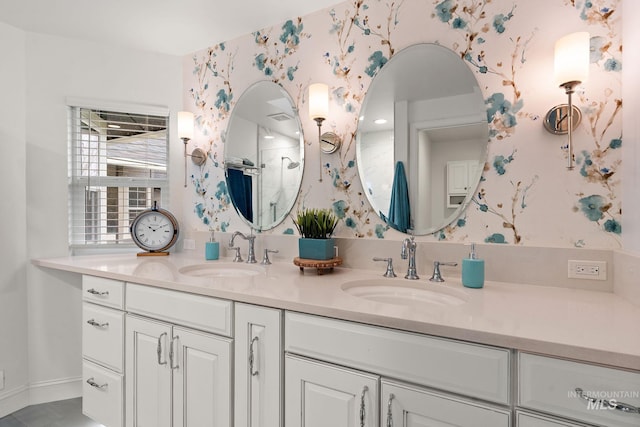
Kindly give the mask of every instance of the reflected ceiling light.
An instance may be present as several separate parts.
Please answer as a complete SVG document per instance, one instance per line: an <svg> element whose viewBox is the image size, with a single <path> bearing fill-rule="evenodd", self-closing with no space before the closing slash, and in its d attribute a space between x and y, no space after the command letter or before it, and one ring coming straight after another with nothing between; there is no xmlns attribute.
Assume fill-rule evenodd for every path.
<svg viewBox="0 0 640 427"><path fill-rule="evenodd" d="M187 188L187 157L191 157L193 163L198 166L203 165L206 161L206 154L201 148L195 148L190 155L187 152L187 143L193 138L194 130L194 116L192 112L182 111L178 113L178 136L183 141L184 145L184 187Z"/></svg>
<svg viewBox="0 0 640 427"><path fill-rule="evenodd" d="M568 134L568 162L567 169L573 169L574 165L572 134L581 121L581 111L572 104L572 95L575 91L575 87L586 80L588 76L590 57L590 37L588 32L577 32L562 37L555 43L554 62L554 78L559 87L564 88L569 102L553 107L547 114L544 121L545 128L551 133L563 135Z"/></svg>
<svg viewBox="0 0 640 427"><path fill-rule="evenodd" d="M376 119L375 121L374 119L374 124L380 125L383 124L387 123L387 120L385 119Z"/></svg>

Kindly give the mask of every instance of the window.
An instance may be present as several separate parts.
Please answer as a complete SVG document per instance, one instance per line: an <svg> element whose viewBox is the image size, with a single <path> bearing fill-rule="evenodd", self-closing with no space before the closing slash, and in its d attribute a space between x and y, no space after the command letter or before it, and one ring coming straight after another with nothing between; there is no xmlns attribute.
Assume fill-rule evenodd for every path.
<svg viewBox="0 0 640 427"><path fill-rule="evenodd" d="M155 200L162 206L168 199L167 161L168 157L168 116L131 113L76 107L70 107L69 146L70 208L69 236L71 249L94 247L115 247L133 246L129 231L130 222L142 211L152 206Z"/></svg>

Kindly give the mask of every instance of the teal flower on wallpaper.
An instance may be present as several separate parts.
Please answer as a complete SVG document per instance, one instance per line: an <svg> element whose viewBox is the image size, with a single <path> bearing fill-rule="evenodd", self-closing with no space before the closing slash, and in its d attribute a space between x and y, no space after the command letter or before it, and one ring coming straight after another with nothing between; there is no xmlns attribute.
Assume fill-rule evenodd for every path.
<svg viewBox="0 0 640 427"><path fill-rule="evenodd" d="M454 19L452 23L452 28L457 29L463 29L467 26L467 22L462 19L463 18L458 17Z"/></svg>
<svg viewBox="0 0 640 427"><path fill-rule="evenodd" d="M505 244L507 242L504 235L500 233L494 233L484 239L485 243Z"/></svg>
<svg viewBox="0 0 640 427"><path fill-rule="evenodd" d="M504 175L506 172L505 166L510 163L514 160L514 157L512 153L511 155L506 158L502 155L496 155L493 162L493 166L496 171L499 175Z"/></svg>
<svg viewBox="0 0 640 427"><path fill-rule="evenodd" d="M355 229L357 226L357 222L352 218L350 217L345 220L345 224L348 228Z"/></svg>
<svg viewBox="0 0 640 427"><path fill-rule="evenodd" d="M590 196L584 197L578 200L580 205L580 209L585 216L590 220L596 222L602 219L604 214L611 206L602 195L592 195Z"/></svg>
<svg viewBox="0 0 640 427"><path fill-rule="evenodd" d="M226 112L230 112L230 104L233 98L233 96L224 89L220 89L216 95L216 99L214 103L217 109Z"/></svg>
<svg viewBox="0 0 640 427"><path fill-rule="evenodd" d="M289 53L289 46L298 46L300 43L300 35L303 29L303 25L301 21L298 22L298 25L295 25L292 20L288 20L282 27L283 32L280 37L280 41L287 46L285 49L285 53Z"/></svg>
<svg viewBox="0 0 640 427"><path fill-rule="evenodd" d="M615 138L610 141L609 146L612 149L617 149L621 147L622 145L622 139L620 138Z"/></svg>
<svg viewBox="0 0 640 427"><path fill-rule="evenodd" d="M294 230L290 227L289 227L283 231L283 234L286 235L292 235L294 234Z"/></svg>
<svg viewBox="0 0 640 427"><path fill-rule="evenodd" d="M496 31L501 34L505 31L505 23L511 19L513 18L513 9L512 11L507 14L508 15L500 14L496 15L493 20L493 26Z"/></svg>
<svg viewBox="0 0 640 427"><path fill-rule="evenodd" d="M616 59L614 58L610 58L605 61L604 68L605 70L610 71L620 72L622 69L622 63Z"/></svg>
<svg viewBox="0 0 640 427"><path fill-rule="evenodd" d="M298 70L298 66L292 66L287 68L287 78L289 81L293 81L294 79L294 73Z"/></svg>
<svg viewBox="0 0 640 427"><path fill-rule="evenodd" d="M436 5L435 9L437 17L443 22L449 22L452 18L452 12L454 9L453 0L444 0L444 1Z"/></svg>
<svg viewBox="0 0 640 427"><path fill-rule="evenodd" d="M343 200L339 200L339 201L334 202L332 206L334 214L335 214L338 219L344 219L346 215L346 211L348 207L347 203Z"/></svg>
<svg viewBox="0 0 640 427"><path fill-rule="evenodd" d="M381 51L376 51L368 58L369 62L369 66L365 68L365 73L371 77L373 77L377 72L380 69L385 65L388 60Z"/></svg>
<svg viewBox="0 0 640 427"><path fill-rule="evenodd" d="M259 69L257 70L263 71L266 65L267 58L265 54L263 53L259 53L261 54L256 55L254 62L255 66Z"/></svg>
<svg viewBox="0 0 640 427"><path fill-rule="evenodd" d="M608 232L614 233L620 235L622 230L621 224L617 221L613 219L610 219L605 222L604 226L604 230Z"/></svg>
<svg viewBox="0 0 640 427"><path fill-rule="evenodd" d="M456 223L457 228L458 227L462 227L466 226L466 218L459 218Z"/></svg>
<svg viewBox="0 0 640 427"><path fill-rule="evenodd" d="M374 231L377 238L382 239L384 238L384 234L389 228L390 227L380 224L376 224L375 229Z"/></svg>

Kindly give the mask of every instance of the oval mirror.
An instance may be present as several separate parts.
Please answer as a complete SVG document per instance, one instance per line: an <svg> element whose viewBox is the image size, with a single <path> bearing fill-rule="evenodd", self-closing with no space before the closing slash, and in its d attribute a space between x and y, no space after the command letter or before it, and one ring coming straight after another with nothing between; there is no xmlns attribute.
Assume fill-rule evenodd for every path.
<svg viewBox="0 0 640 427"><path fill-rule="evenodd" d="M232 111L226 134L224 152L225 174L228 190L233 204L238 214L255 230L266 230L274 227L284 220L294 205L302 180L304 146L301 127L297 111L288 93L278 84L268 81L261 81L251 86L241 95Z"/></svg>
<svg viewBox="0 0 640 427"><path fill-rule="evenodd" d="M486 156L489 136L485 103L479 86L472 72L464 61L453 51L435 44L417 44L398 52L387 62L373 79L365 97L356 136L359 174L367 197L374 210L392 227L400 231L420 235L435 233L455 220L468 205L480 180Z"/></svg>

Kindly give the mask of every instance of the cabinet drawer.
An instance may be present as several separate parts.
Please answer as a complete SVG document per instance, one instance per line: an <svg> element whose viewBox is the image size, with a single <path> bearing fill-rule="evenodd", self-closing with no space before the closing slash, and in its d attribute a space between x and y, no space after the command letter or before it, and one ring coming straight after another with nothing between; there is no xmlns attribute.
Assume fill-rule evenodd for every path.
<svg viewBox="0 0 640 427"><path fill-rule="evenodd" d="M362 370L379 373L388 377L505 404L509 404L509 389L510 351L503 349L465 343L349 322L287 312L285 319L285 349L290 352L328 361Z"/></svg>
<svg viewBox="0 0 640 427"><path fill-rule="evenodd" d="M83 296L83 300L119 309L124 309L124 283L119 281L98 277L84 275L82 280Z"/></svg>
<svg viewBox="0 0 640 427"><path fill-rule="evenodd" d="M118 374L85 360L83 363L83 414L103 425L111 427L119 427L123 425L123 379L122 375Z"/></svg>
<svg viewBox="0 0 640 427"><path fill-rule="evenodd" d="M612 408L615 403L632 405L636 408L640 406L640 373L609 368L553 358L521 353L519 357L519 406L534 409L590 423L612 427L628 427L640 425L640 413L628 413ZM587 401L588 397L593 397L593 401ZM582 397L577 389L583 390Z"/></svg>
<svg viewBox="0 0 640 427"><path fill-rule="evenodd" d="M545 417L535 414L530 414L519 411L516 414L516 427L584 427L584 424L576 424L568 421L560 420L555 418Z"/></svg>
<svg viewBox="0 0 640 427"><path fill-rule="evenodd" d="M123 361L124 351L123 347L124 337L124 312L108 308L85 302L83 306L82 342L83 356L84 357L118 372L123 373Z"/></svg>
<svg viewBox="0 0 640 427"><path fill-rule="evenodd" d="M381 389L382 419L386 420L386 425L407 425L406 420L411 419L410 425L423 426L443 425L443 420L447 426L473 427L480 426L503 427L510 427L511 411L477 403L415 387L390 381L383 380Z"/></svg>
<svg viewBox="0 0 640 427"><path fill-rule="evenodd" d="M185 326L230 337L232 333L232 311L233 305L231 301L158 288L127 283L127 311Z"/></svg>

